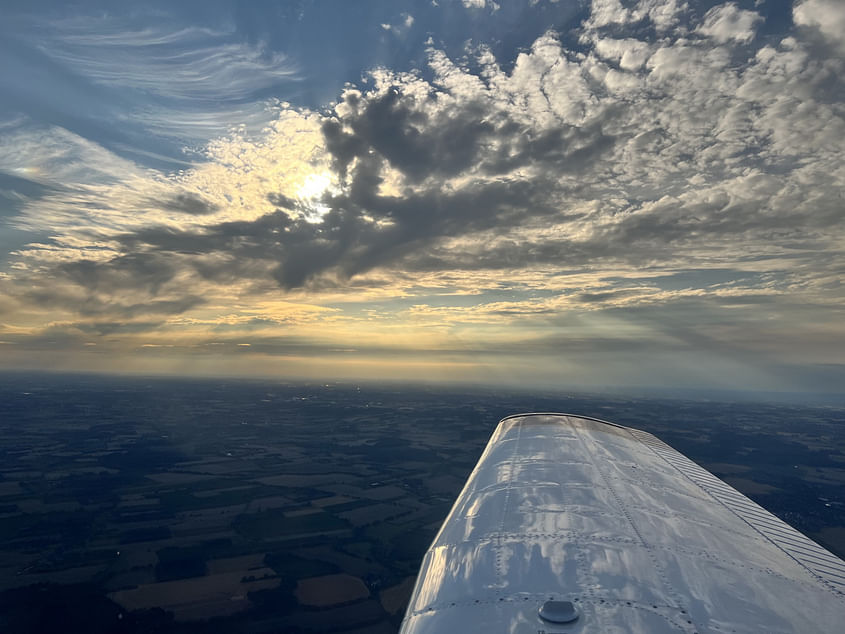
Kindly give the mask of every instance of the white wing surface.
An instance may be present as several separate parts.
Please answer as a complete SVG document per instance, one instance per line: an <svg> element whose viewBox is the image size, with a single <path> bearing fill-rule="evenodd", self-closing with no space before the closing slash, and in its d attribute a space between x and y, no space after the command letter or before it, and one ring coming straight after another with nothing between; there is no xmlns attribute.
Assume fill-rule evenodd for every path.
<svg viewBox="0 0 845 634"><path fill-rule="evenodd" d="M845 631L845 563L652 435L595 419L559 414L526 414L503 419L426 555L401 630L402 634L645 632L828 633Z"/></svg>

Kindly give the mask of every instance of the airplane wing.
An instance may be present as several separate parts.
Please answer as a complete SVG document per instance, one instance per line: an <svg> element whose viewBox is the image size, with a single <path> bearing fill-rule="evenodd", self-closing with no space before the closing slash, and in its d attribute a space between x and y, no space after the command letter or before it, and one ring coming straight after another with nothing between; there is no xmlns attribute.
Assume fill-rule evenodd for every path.
<svg viewBox="0 0 845 634"><path fill-rule="evenodd" d="M562 414L524 414L502 420L423 561L400 632L404 634L643 632L826 633L845 631L845 563L649 433L594 419Z"/></svg>

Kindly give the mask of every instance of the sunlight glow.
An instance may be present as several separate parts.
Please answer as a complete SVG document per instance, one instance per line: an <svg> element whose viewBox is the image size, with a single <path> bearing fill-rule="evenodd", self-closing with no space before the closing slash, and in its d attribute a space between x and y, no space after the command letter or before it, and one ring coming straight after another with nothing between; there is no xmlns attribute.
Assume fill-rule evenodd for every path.
<svg viewBox="0 0 845 634"><path fill-rule="evenodd" d="M329 172L324 171L320 173L313 173L308 175L297 191L297 196L304 204L301 212L305 220L312 223L317 223L321 222L323 218L331 209L321 201L327 193L337 193L337 188Z"/></svg>

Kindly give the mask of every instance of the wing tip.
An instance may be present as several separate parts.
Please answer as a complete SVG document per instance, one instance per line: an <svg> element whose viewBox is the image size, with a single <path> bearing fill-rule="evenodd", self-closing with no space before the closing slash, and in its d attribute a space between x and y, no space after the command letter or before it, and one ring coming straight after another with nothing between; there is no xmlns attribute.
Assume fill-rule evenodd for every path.
<svg viewBox="0 0 845 634"><path fill-rule="evenodd" d="M578 419L591 422L595 422L611 426L616 428L633 431L642 431L637 429L618 424L613 422L589 416L577 414L557 412L529 412L510 415L503 418L499 421L499 425L510 422L512 424L516 419L537 418L527 424L552 424L556 421L550 419L557 418Z"/></svg>

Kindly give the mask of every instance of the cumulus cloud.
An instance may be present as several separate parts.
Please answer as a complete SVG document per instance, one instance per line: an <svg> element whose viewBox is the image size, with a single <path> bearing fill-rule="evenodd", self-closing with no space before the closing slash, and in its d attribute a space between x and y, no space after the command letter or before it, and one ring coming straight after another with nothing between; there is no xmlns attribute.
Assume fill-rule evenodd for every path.
<svg viewBox="0 0 845 634"><path fill-rule="evenodd" d="M836 0L804 0L795 4L793 8L793 18L796 24L818 30L826 40L838 48L839 52L845 54L845 4Z"/></svg>
<svg viewBox="0 0 845 634"><path fill-rule="evenodd" d="M625 71L635 71L641 68L650 57L651 47L645 42L634 39L616 39L606 38L604 39L596 39L594 43L596 54L602 58L616 63Z"/></svg>
<svg viewBox="0 0 845 634"><path fill-rule="evenodd" d="M584 25L588 30L623 26L629 24L635 24L647 21L652 24L657 31L661 33L679 24L681 17L688 9L688 4L680 0L639 0L635 2L623 2L619 0L592 0L590 15Z"/></svg>
<svg viewBox="0 0 845 634"><path fill-rule="evenodd" d="M499 9L499 5L495 1L491 0L461 0L464 7L470 9L482 9L488 7L495 11L495 10Z"/></svg>
<svg viewBox="0 0 845 634"><path fill-rule="evenodd" d="M762 16L752 11L742 10L734 3L728 3L711 8L705 15L703 23L698 29L699 32L712 38L721 44L733 41L740 43L747 43L751 41L755 34L756 25L762 21Z"/></svg>
<svg viewBox="0 0 845 634"><path fill-rule="evenodd" d="M403 35L408 32L414 23L414 17L408 13L404 13L399 21L393 24L389 23L383 23L380 25L384 30L392 33L398 36Z"/></svg>

